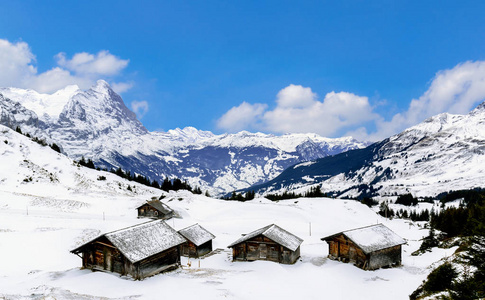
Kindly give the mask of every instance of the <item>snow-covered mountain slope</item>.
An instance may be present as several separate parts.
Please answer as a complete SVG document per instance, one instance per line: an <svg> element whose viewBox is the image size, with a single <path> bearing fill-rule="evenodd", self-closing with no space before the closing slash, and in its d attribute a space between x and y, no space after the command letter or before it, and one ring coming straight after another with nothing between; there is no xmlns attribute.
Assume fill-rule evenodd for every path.
<svg viewBox="0 0 485 300"><path fill-rule="evenodd" d="M306 299L322 299L321 282L326 282L325 294L333 298L388 299L390 294L397 299L405 299L427 277L431 265L456 249L435 249L420 256L410 256L421 244L420 239L428 234L427 230L408 220L386 220L358 201L321 198L273 202L261 197L247 202L223 201L184 191L166 193L162 201L174 209L179 217L168 220L168 224L177 230L198 223L216 236L213 242L214 254L198 260L181 258L182 268L138 281L108 273L81 269L81 258L69 252L100 234L139 224L148 220L137 218L136 207L152 197L161 195L161 191L126 181L110 173L79 167L68 157L35 143L30 139L0 124L0 296L6 299L159 299L161 286L165 287L164 296L170 298L191 298L195 290L199 299ZM383 223L408 241L403 247L401 267L371 271L364 271L352 265L327 259L328 245L319 239L337 232L373 224L377 221ZM292 266L265 261L245 262L232 262L232 255L227 246L243 234L273 223L303 239L300 259ZM268 290L268 284L279 288ZM352 289L344 288L350 284Z"/></svg>
<svg viewBox="0 0 485 300"><path fill-rule="evenodd" d="M401 194L410 192L418 196L431 196L446 191L464 189L484 186L485 174L485 102L466 115L453 115L445 113L430 118L421 123L383 141L374 144L364 149L354 150L309 162L292 166L270 182L250 188L262 193L277 192L287 189L305 189L306 185L320 184L324 191L331 192L341 196L355 196L368 194L389 195L396 193Z"/></svg>
<svg viewBox="0 0 485 300"><path fill-rule="evenodd" d="M105 81L99 80L95 86L84 92L73 85L51 95L38 94L34 91L11 88L0 89L0 123L13 128L20 126L23 131L59 145L66 154L73 159L90 158L101 168L121 168L144 175L157 180L163 180L166 176L183 178L194 186L198 186L214 195L223 194L236 189L240 189L272 179L290 165L303 161L312 160L352 149L365 147L367 143L361 143L349 137L334 139L325 138L314 134L292 134L277 136L260 133L241 132L234 134L217 135L190 127L162 132L148 132L136 118L135 114L128 109L119 95L115 93Z"/></svg>
<svg viewBox="0 0 485 300"><path fill-rule="evenodd" d="M0 125L0 189L2 193L2 198L8 198L17 195L30 195L34 198L29 205L36 206L47 206L56 205L61 209L67 211L74 209L84 208L90 205L84 202L81 195L89 194L94 197L99 194L104 198L112 197L113 201L120 196L133 198L142 201L153 196L160 196L163 191L128 181L108 172L97 171L79 166L66 156L55 151L49 147L41 145L7 127Z"/></svg>
<svg viewBox="0 0 485 300"><path fill-rule="evenodd" d="M109 273L81 269L81 258L69 252L100 234L146 222L146 219L138 219L135 208L153 196L160 196L160 191L125 181L112 174L78 167L67 157L37 144L8 128L0 126L0 296L7 299L133 299L157 299L160 295L160 287L165 287L164 296L170 298L191 298L195 290L199 299L301 299L321 299L321 281L326 282L325 294L337 298L388 299L390 292L398 299L404 299L425 279L431 264L442 258L446 250L441 249L416 257L409 255L419 248L421 238L429 233L414 223L403 220L386 220L358 201L330 199L301 199L277 203L261 198L246 202L224 201L193 194L186 191L171 192L163 199L180 217L168 220L168 224L177 230L198 223L216 236L213 242L214 253L202 259L181 259L182 268L139 281ZM375 223L381 221L409 242L403 246L403 267L365 272L353 265L327 259L328 245L319 239L334 233ZM303 239L300 259L292 266L265 261L247 262L234 262L228 245L238 239L241 235L274 223ZM278 286L277 290L268 288L268 284ZM102 174L107 180L97 180ZM344 289L350 283L353 289Z"/></svg>

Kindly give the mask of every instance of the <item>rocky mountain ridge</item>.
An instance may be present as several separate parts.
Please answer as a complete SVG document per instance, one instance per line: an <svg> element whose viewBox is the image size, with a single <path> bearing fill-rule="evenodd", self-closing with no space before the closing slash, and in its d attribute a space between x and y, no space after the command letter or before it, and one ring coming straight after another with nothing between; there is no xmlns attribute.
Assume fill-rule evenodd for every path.
<svg viewBox="0 0 485 300"><path fill-rule="evenodd" d="M483 187L485 180L485 173L483 169L485 162L485 103L481 103L476 109L465 115L454 115L445 113L434 116L415 126L411 127L400 133L363 149L353 150L343 153L292 166L267 183L249 188L260 193L280 193L286 190L306 190L309 186L320 185L323 190L339 197L388 196L396 194L412 193L416 196L432 196L447 191Z"/></svg>
<svg viewBox="0 0 485 300"><path fill-rule="evenodd" d="M50 143L54 142L61 147L63 152L73 159L90 158L101 168L119 168L141 174L152 179L161 180L167 176L185 179L192 185L208 191L213 195L220 195L234 190L248 187L272 179L289 166L302 161L312 160L352 149L362 148L367 145L349 137L334 139L321 137L315 134L289 134L280 136L242 131L238 133L218 135L191 127L179 128L165 132L149 132L105 81L100 80L90 89L84 92L75 86L69 86L51 95L41 94L34 91L14 88L0 88L0 124L13 128L20 126L23 131L37 137L46 139Z"/></svg>

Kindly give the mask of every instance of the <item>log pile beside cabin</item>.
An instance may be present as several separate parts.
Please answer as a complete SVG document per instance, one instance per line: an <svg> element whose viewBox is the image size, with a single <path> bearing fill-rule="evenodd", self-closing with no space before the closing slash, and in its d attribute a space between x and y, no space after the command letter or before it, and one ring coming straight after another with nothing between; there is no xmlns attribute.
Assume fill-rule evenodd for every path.
<svg viewBox="0 0 485 300"><path fill-rule="evenodd" d="M138 280L165 271L177 268L180 264L180 253L179 249L180 245L186 242L185 238L168 225L162 220L156 220L104 234L90 241L71 251L73 253L79 255L82 259L82 267L94 270L119 273L121 275L128 275Z"/></svg>
<svg viewBox="0 0 485 300"><path fill-rule="evenodd" d="M172 218L174 215L174 211L167 205L163 203L159 200L150 200L145 203L137 208L138 214L138 218L142 218L144 217L158 219L162 219L166 220Z"/></svg>
<svg viewBox="0 0 485 300"><path fill-rule="evenodd" d="M329 243L329 253L328 258L336 260L354 263L356 266L365 270L373 270L384 267L389 267L401 265L401 258L402 244L406 244L405 240L400 237L383 224L379 224L341 232L320 239Z"/></svg>
<svg viewBox="0 0 485 300"><path fill-rule="evenodd" d="M185 256L198 258L212 251L212 241L215 237L214 235L198 224L193 225L178 231L182 236L186 238L187 242L181 246L181 255Z"/></svg>
<svg viewBox="0 0 485 300"><path fill-rule="evenodd" d="M265 260L277 262L285 264L294 264L300 256L300 246L303 240L276 225L272 224L254 231L245 235L228 246L228 247L233 249L233 261L244 261Z"/></svg>

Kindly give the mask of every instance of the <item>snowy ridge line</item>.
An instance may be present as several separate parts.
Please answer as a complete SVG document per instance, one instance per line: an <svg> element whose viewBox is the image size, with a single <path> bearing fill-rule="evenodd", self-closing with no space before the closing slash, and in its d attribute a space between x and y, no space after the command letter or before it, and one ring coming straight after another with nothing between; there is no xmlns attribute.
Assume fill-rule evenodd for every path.
<svg viewBox="0 0 485 300"><path fill-rule="evenodd" d="M143 174L152 180L163 181L164 177L185 179L192 186L196 186L216 197L232 191L270 180L295 163L312 160L352 149L365 147L367 143L359 142L350 137L331 139L312 134L288 134L279 136L243 131L238 133L217 135L207 131L198 130L192 127L178 128L164 132L149 132L125 105L121 97L115 93L105 81L101 80L88 90L82 91L73 85L51 95L39 94L34 91L11 88L0 89L0 124L14 128L19 125L23 131L59 145L64 153L76 161L82 158L92 159L99 168L114 169L120 167L133 173Z"/></svg>
<svg viewBox="0 0 485 300"><path fill-rule="evenodd" d="M312 160L312 164L297 164L289 168L267 183L240 190L253 190L260 194L279 193L288 190L302 192L318 184L324 192L329 192L338 197L358 197L389 196L410 193L419 197L433 196L451 190L470 189L483 186L485 174L480 166L485 165L485 103L483 103L468 114L462 115L440 114L389 138L362 149L350 150L344 153Z"/></svg>

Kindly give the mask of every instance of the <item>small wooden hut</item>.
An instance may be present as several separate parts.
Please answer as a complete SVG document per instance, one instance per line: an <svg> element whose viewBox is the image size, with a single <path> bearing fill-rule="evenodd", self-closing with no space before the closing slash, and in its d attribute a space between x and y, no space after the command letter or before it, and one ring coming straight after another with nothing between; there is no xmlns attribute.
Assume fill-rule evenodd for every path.
<svg viewBox="0 0 485 300"><path fill-rule="evenodd" d="M138 211L138 218L147 217L147 218L162 219L166 220L172 218L174 214L174 211L167 205L163 203L159 200L151 200L136 208Z"/></svg>
<svg viewBox="0 0 485 300"><path fill-rule="evenodd" d="M197 258L206 254L212 251L212 241L215 237L214 235L198 224L193 225L178 231L182 236L186 238L187 242L181 246L181 254L184 256L193 257Z"/></svg>
<svg viewBox="0 0 485 300"><path fill-rule="evenodd" d="M173 269L178 267L180 263L180 257L179 246L187 241L183 237L162 220L156 220L104 234L86 243L71 251L82 258L82 268L87 268L93 270L118 273L121 275L129 275L138 280L164 271Z"/></svg>
<svg viewBox="0 0 485 300"><path fill-rule="evenodd" d="M396 266L401 264L401 246L407 242L383 224L377 224L369 226L345 231L328 236L321 239L329 244L329 258L345 262L352 262L358 267L367 270L374 270L383 267L387 267Z"/></svg>
<svg viewBox="0 0 485 300"><path fill-rule="evenodd" d="M265 260L277 262L285 264L293 264L300 256L300 246L303 240L276 225L272 224L245 235L228 246L228 247L233 249L233 261L244 261Z"/></svg>

